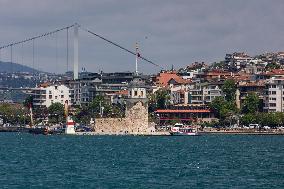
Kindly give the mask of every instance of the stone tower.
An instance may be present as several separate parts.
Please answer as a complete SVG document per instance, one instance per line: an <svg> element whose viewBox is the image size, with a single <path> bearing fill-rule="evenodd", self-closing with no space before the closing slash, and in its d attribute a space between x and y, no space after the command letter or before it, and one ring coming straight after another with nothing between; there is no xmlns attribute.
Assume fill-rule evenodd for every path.
<svg viewBox="0 0 284 189"><path fill-rule="evenodd" d="M146 94L146 88L145 84L140 78L136 77L130 83L128 87L128 96L126 100L126 108L125 117L131 122L132 128L135 130L132 132L146 132L146 131L148 127L148 100Z"/></svg>
<svg viewBox="0 0 284 189"><path fill-rule="evenodd" d="M140 78L136 78L128 85L128 96L125 100L126 106L125 117L121 118L96 118L94 130L99 134L127 134L140 135L149 134L148 127L148 100L146 94L146 87L144 82Z"/></svg>

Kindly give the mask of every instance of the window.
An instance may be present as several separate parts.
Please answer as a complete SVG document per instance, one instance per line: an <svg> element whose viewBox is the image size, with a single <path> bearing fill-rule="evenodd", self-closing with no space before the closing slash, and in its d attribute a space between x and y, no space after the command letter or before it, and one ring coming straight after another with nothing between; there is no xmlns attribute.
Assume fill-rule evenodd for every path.
<svg viewBox="0 0 284 189"><path fill-rule="evenodd" d="M59 89L58 88L58 86L55 86L55 90Z"/></svg>
<svg viewBox="0 0 284 189"><path fill-rule="evenodd" d="M269 103L269 106L272 107L276 107L276 103Z"/></svg>
<svg viewBox="0 0 284 189"><path fill-rule="evenodd" d="M52 95L49 95L49 99L52 99Z"/></svg>
<svg viewBox="0 0 284 189"><path fill-rule="evenodd" d="M64 98L64 95L61 95L61 98Z"/></svg>
<svg viewBox="0 0 284 189"><path fill-rule="evenodd" d="M55 96L55 99L57 99L57 96Z"/></svg>
<svg viewBox="0 0 284 189"><path fill-rule="evenodd" d="M142 98L144 94L142 90L141 93Z"/></svg>
<svg viewBox="0 0 284 189"><path fill-rule="evenodd" d="M49 90L49 94L52 94L51 90L50 92Z"/></svg>
<svg viewBox="0 0 284 189"><path fill-rule="evenodd" d="M276 94L276 91L272 91L272 94Z"/></svg>
<svg viewBox="0 0 284 189"><path fill-rule="evenodd" d="M137 91L134 91L134 96L137 96Z"/></svg>

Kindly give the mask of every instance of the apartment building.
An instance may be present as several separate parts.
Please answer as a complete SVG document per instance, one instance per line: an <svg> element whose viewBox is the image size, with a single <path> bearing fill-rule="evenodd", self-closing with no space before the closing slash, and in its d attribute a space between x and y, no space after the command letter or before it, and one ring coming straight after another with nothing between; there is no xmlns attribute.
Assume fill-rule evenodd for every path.
<svg viewBox="0 0 284 189"><path fill-rule="evenodd" d="M59 103L64 104L67 100L70 105L71 105L71 95L70 88L67 87L67 86L60 84L43 84L38 87L33 89L31 93L31 94L33 97L33 106L38 107L48 107L54 103L58 102Z"/></svg>
<svg viewBox="0 0 284 189"><path fill-rule="evenodd" d="M284 100L284 78L272 78L266 83L265 87L264 104L264 111L267 112L283 112L284 110L284 104L283 106Z"/></svg>
<svg viewBox="0 0 284 189"><path fill-rule="evenodd" d="M222 82L213 82L209 83L196 83L194 87L193 88L189 90L188 97L188 104L207 104L213 101L214 99L215 98L219 96L223 96L223 94L221 88Z"/></svg>

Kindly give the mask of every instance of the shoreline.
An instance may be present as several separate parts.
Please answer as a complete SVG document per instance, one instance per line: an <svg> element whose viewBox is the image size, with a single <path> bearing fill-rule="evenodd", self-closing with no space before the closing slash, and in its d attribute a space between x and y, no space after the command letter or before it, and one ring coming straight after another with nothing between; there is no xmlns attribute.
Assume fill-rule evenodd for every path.
<svg viewBox="0 0 284 189"><path fill-rule="evenodd" d="M227 135L284 135L284 132L264 132L266 131L258 132L253 132L233 131L235 132L229 131L210 131L212 132L205 131L201 131L203 132L198 132L202 135L207 134L211 135L210 134L214 135L218 134Z"/></svg>
<svg viewBox="0 0 284 189"><path fill-rule="evenodd" d="M216 134L225 135L284 135L284 131L280 130L265 131L247 130L219 130L221 131L213 130L209 130L207 131L200 131L198 132L202 135L218 135ZM115 133L111 133L91 132L77 132L73 135L84 136L82 135L93 136L127 136L125 135L134 136L170 136L169 132L163 131L156 131L158 132L146 133L135 133L129 134ZM20 132L27 133L29 132L29 128L17 127L0 127L0 132ZM50 133L51 135L56 133ZM60 133L63 134L65 133Z"/></svg>

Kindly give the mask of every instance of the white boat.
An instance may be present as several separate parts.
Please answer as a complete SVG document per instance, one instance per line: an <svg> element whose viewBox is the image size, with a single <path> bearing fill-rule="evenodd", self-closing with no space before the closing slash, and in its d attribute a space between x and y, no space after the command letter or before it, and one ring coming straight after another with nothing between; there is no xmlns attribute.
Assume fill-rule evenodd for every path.
<svg viewBox="0 0 284 189"><path fill-rule="evenodd" d="M174 136L198 136L200 135L197 130L197 128L194 128L190 126L186 126L180 123L176 123L175 125L171 127L170 134Z"/></svg>

